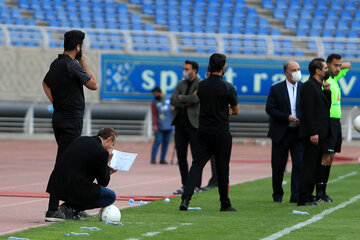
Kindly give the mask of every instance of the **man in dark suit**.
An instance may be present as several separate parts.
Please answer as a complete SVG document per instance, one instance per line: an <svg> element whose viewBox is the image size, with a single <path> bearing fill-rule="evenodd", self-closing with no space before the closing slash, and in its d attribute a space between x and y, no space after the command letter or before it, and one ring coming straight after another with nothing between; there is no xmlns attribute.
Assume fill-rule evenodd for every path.
<svg viewBox="0 0 360 240"><path fill-rule="evenodd" d="M72 142L67 148L56 165L50 177L46 192L53 194L59 199L65 201L60 207L60 211L64 216L57 216L56 219L49 219L48 215L44 221L60 221L66 219L73 219L78 218L78 212L83 210L103 207L111 205L115 201L116 197L115 193L110 189L106 188L110 180L110 175L116 171L108 166L112 156L112 148L115 144L117 135L114 129L110 128L105 128L100 130L97 136L88 137L86 136L79 137ZM96 178L97 184L93 183Z"/></svg>
<svg viewBox="0 0 360 240"><path fill-rule="evenodd" d="M303 151L303 146L301 141L298 137L299 126L301 117L300 104L300 92L302 85L300 68L298 63L294 61L287 61L284 65L284 71L287 79L276 84L271 87L266 106L266 111L270 118L270 125L268 135L272 140L272 154L271 159L272 173L273 201L282 203L284 192L282 186L283 178L289 151L290 151L292 162L291 189L291 193L290 202L298 202L300 174L302 165Z"/></svg>
<svg viewBox="0 0 360 240"><path fill-rule="evenodd" d="M330 84L326 82L329 76L329 71L324 59L320 58L314 58L309 64L310 79L303 84L300 97L301 97L300 103L302 115L302 120L300 123L299 136L303 138L304 148L303 166L301 174L299 199L298 202L298 206L317 206L313 194L315 184L320 176L318 176L321 168L321 162L326 138L331 135L330 124L330 113L331 99Z"/></svg>

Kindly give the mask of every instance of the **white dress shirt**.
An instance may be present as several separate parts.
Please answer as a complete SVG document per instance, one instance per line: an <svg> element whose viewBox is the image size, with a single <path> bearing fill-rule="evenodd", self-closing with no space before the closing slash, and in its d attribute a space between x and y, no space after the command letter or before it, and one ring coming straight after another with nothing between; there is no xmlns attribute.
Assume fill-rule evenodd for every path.
<svg viewBox="0 0 360 240"><path fill-rule="evenodd" d="M291 111L291 115L295 117L297 117L296 114L296 105L297 87L297 83L295 83L295 85L292 84L286 79L287 88L290 101Z"/></svg>

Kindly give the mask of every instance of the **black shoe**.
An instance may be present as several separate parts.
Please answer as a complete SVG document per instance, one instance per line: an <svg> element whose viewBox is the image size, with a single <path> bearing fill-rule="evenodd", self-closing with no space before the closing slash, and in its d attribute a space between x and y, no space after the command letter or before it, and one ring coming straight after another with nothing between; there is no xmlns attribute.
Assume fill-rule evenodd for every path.
<svg viewBox="0 0 360 240"><path fill-rule="evenodd" d="M77 212L80 217L95 217L95 215L93 215L89 214L84 211L79 211Z"/></svg>
<svg viewBox="0 0 360 240"><path fill-rule="evenodd" d="M208 185L202 188L201 189L202 191L206 191L217 187L217 185Z"/></svg>
<svg viewBox="0 0 360 240"><path fill-rule="evenodd" d="M66 219L73 219L74 215L74 210L70 207L66 206L64 202L61 206L60 204L60 208L59 206L61 212L65 215Z"/></svg>
<svg viewBox="0 0 360 240"><path fill-rule="evenodd" d="M284 200L283 202L282 197L276 197L278 198L273 198L273 201L279 203L284 203Z"/></svg>
<svg viewBox="0 0 360 240"><path fill-rule="evenodd" d="M151 164L156 164L156 160L152 158L151 160Z"/></svg>
<svg viewBox="0 0 360 240"><path fill-rule="evenodd" d="M65 214L59 211L47 211L45 215L45 221L48 222L57 222L64 221L66 219Z"/></svg>
<svg viewBox="0 0 360 240"><path fill-rule="evenodd" d="M169 163L164 160L160 160L160 164L168 165L167 164Z"/></svg>
<svg viewBox="0 0 360 240"><path fill-rule="evenodd" d="M182 188L176 190L176 191L173 192L173 194L182 194L184 191L184 186L180 187Z"/></svg>
<svg viewBox="0 0 360 240"><path fill-rule="evenodd" d="M182 200L182 201L179 208L181 212L182 211L187 211L188 210L189 200L186 199Z"/></svg>
<svg viewBox="0 0 360 240"><path fill-rule="evenodd" d="M317 202L335 202L327 195L325 194L321 196L317 196L316 199Z"/></svg>
<svg viewBox="0 0 360 240"><path fill-rule="evenodd" d="M195 187L194 189L194 193L199 193L201 189L199 187Z"/></svg>
<svg viewBox="0 0 360 240"><path fill-rule="evenodd" d="M237 210L230 206L226 208L221 207L220 210L222 212L236 212Z"/></svg>

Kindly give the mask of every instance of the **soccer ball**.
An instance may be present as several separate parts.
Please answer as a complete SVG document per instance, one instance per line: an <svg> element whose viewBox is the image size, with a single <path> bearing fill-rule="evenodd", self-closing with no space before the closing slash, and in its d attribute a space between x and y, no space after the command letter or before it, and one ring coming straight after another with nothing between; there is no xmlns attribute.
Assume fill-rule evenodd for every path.
<svg viewBox="0 0 360 240"><path fill-rule="evenodd" d="M358 116L354 119L354 127L357 132L360 132L360 115Z"/></svg>
<svg viewBox="0 0 360 240"><path fill-rule="evenodd" d="M120 222L121 218L121 213L119 209L114 205L111 205L100 209L99 213L99 217L100 221L104 221L105 222L109 221L114 222Z"/></svg>

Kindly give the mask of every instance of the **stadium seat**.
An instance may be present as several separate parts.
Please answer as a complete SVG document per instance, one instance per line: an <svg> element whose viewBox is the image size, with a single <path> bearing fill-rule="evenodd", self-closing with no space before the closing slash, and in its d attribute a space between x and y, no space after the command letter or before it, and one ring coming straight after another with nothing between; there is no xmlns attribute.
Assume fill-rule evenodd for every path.
<svg viewBox="0 0 360 240"><path fill-rule="evenodd" d="M337 24L337 29L341 30L345 30L349 29L349 25L347 20L339 20Z"/></svg>
<svg viewBox="0 0 360 240"><path fill-rule="evenodd" d="M287 12L287 19L298 19L299 15L298 13L298 9L288 9Z"/></svg>
<svg viewBox="0 0 360 240"><path fill-rule="evenodd" d="M316 10L318 11L314 11L314 18L317 19L325 19L325 15L324 12L326 11L320 10Z"/></svg>
<svg viewBox="0 0 360 240"><path fill-rule="evenodd" d="M342 10L340 16L341 19L344 20L352 20L352 12L347 10Z"/></svg>
<svg viewBox="0 0 360 240"><path fill-rule="evenodd" d="M334 20L338 19L338 11L336 10L328 10L327 13L327 19L334 19Z"/></svg>
<svg viewBox="0 0 360 240"><path fill-rule="evenodd" d="M305 56L305 55L304 51L299 49L295 49L294 52L294 56Z"/></svg>
<svg viewBox="0 0 360 240"><path fill-rule="evenodd" d="M284 11L284 9L275 9L273 15L273 17L280 20L284 20L286 17Z"/></svg>
<svg viewBox="0 0 360 240"><path fill-rule="evenodd" d="M359 36L359 31L357 30L349 30L348 33L348 38L358 38Z"/></svg>
<svg viewBox="0 0 360 240"><path fill-rule="evenodd" d="M262 6L264 9L273 10L275 7L272 0L263 0L262 5Z"/></svg>
<svg viewBox="0 0 360 240"><path fill-rule="evenodd" d="M305 9L312 9L314 8L314 4L313 0L304 0L303 3L302 8Z"/></svg>
<svg viewBox="0 0 360 240"><path fill-rule="evenodd" d="M287 3L287 1L285 0L277 0L276 3L276 8L279 9L284 9L288 8Z"/></svg>
<svg viewBox="0 0 360 240"><path fill-rule="evenodd" d="M333 37L333 31L329 29L324 29L322 32L322 36L325 37Z"/></svg>
<svg viewBox="0 0 360 240"><path fill-rule="evenodd" d="M342 8L342 2L338 1L331 1L330 4L330 8L332 9L341 10Z"/></svg>
<svg viewBox="0 0 360 240"><path fill-rule="evenodd" d="M297 29L296 32L296 36L300 37L304 37L307 36L307 31L308 33L307 29Z"/></svg>
<svg viewBox="0 0 360 240"><path fill-rule="evenodd" d="M328 9L327 2L326 0L318 0L314 2L316 3L316 7L319 11L320 9L322 10L326 10Z"/></svg>
<svg viewBox="0 0 360 240"><path fill-rule="evenodd" d="M300 4L300 0L293 0L289 1L289 8L292 9L299 9L301 8Z"/></svg>
<svg viewBox="0 0 360 240"><path fill-rule="evenodd" d="M303 19L312 19L312 15L311 10L306 9L302 9L300 13L300 18Z"/></svg>

